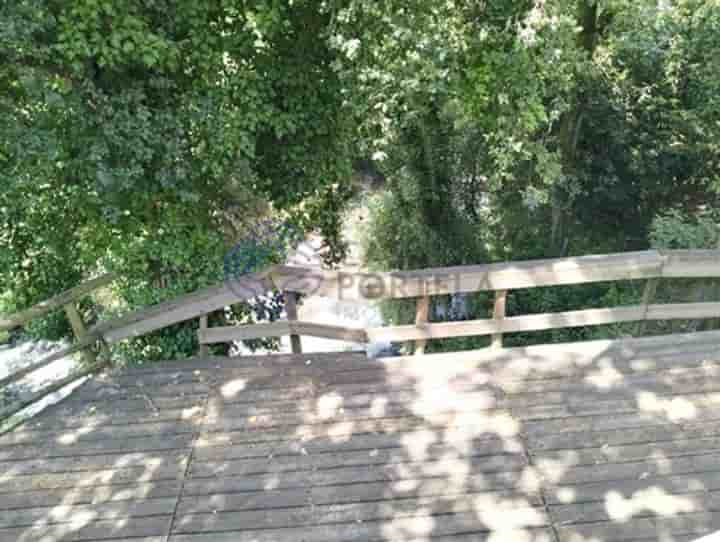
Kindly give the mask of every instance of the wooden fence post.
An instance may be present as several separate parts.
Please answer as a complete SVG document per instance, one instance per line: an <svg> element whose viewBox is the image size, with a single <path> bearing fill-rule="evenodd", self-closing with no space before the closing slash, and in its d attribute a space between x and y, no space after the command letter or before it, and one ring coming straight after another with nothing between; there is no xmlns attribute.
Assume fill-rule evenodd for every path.
<svg viewBox="0 0 720 542"><path fill-rule="evenodd" d="M640 335L644 334L646 326L648 310L648 306L653 300L655 296L659 282L658 278L647 279L645 286L641 302L641 306L644 307L644 315L643 320L638 323L636 330L636 335Z"/></svg>
<svg viewBox="0 0 720 542"><path fill-rule="evenodd" d="M429 321L430 296L424 296L422 297L418 297L416 301L416 319L415 321L416 325L421 326ZM414 347L414 354L424 354L427 343L427 340L423 339L415 340Z"/></svg>
<svg viewBox="0 0 720 542"><path fill-rule="evenodd" d="M285 297L285 308L288 321L291 322L298 320L297 305L297 294L294 292L287 291L284 293ZM294 354L302 354L302 345L300 336L296 334L291 334L290 336L292 352Z"/></svg>
<svg viewBox="0 0 720 542"><path fill-rule="evenodd" d="M493 320L501 320L505 318L506 314L506 308L507 290L497 290L495 293L493 316ZM492 335L491 346L493 348L502 348L503 344L503 333L497 333Z"/></svg>
<svg viewBox="0 0 720 542"><path fill-rule="evenodd" d="M208 315L206 314L199 317L199 328L201 332L200 335L208 329ZM209 355L209 348L207 344L200 343L198 351L198 355L201 357L205 357Z"/></svg>
<svg viewBox="0 0 720 542"><path fill-rule="evenodd" d="M63 307L77 341L83 340L87 334L87 331L81 316L74 303L68 303ZM90 347L84 349L82 354L86 361L91 364L96 362L96 356Z"/></svg>

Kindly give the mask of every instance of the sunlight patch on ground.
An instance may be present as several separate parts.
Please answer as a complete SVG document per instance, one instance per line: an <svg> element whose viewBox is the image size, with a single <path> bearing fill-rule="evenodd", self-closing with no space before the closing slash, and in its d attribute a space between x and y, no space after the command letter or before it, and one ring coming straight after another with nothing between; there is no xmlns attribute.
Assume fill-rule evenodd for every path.
<svg viewBox="0 0 720 542"><path fill-rule="evenodd" d="M220 389L221 394L224 398L229 399L236 397L238 393L242 391L246 388L247 384L247 379L234 379L224 384Z"/></svg>
<svg viewBox="0 0 720 542"><path fill-rule="evenodd" d="M646 412L660 413L666 416L669 420L674 422L693 419L697 418L698 412L696 406L685 397L665 398L659 396L655 393L647 391L641 391L636 394L637 405L639 409Z"/></svg>
<svg viewBox="0 0 720 542"><path fill-rule="evenodd" d="M554 484L560 482L567 472L578 463L579 455L575 450L570 450L558 455L558 459L543 458L536 460L535 464L544 479Z"/></svg>
<svg viewBox="0 0 720 542"><path fill-rule="evenodd" d="M547 521L541 510L531 506L527 499L504 499L491 494L487 494L473 498L474 510L479 520L491 530L500 533L510 530L514 531L527 527L543 526Z"/></svg>
<svg viewBox="0 0 720 542"><path fill-rule="evenodd" d="M330 392L319 397L317 401L317 415L320 420L330 420L343 412L343 397L336 392Z"/></svg>
<svg viewBox="0 0 720 542"><path fill-rule="evenodd" d="M609 360L604 360L598 364L597 370L589 372L585 379L585 381L599 389L604 390L610 389L615 386L623 382L625 376L613 366L613 362Z"/></svg>
<svg viewBox="0 0 720 542"><path fill-rule="evenodd" d="M68 432L63 434L59 436L56 440L59 444L65 445L69 445L77 442L81 436L91 433L99 427L100 425L96 423L89 423L84 426L73 431Z"/></svg>
<svg viewBox="0 0 720 542"><path fill-rule="evenodd" d="M619 491L609 491L605 498L605 508L611 520L625 522L637 515L644 512L650 512L659 516L672 516L678 514L689 513L701 510L702 506L692 497L673 495L658 487L650 487L635 492L627 499Z"/></svg>

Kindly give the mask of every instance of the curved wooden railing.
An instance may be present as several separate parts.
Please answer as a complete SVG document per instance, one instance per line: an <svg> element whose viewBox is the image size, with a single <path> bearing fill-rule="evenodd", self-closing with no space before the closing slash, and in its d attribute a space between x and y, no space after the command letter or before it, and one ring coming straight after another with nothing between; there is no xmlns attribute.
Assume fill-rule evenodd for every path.
<svg viewBox="0 0 720 542"><path fill-rule="evenodd" d="M0 410L0 422L43 397L102 367L95 359L92 348L96 343L105 345L144 335L187 320L200 319L198 335L202 355L210 344L269 337L291 336L293 352L302 352L300 336L311 336L363 343L375 341L415 342L415 353L423 353L427 340L454 337L492 335L492 347L500 348L505 333L656 320L719 318L720 302L652 304L659 279L720 277L720 250L651 251L428 269L413 271L372 273L321 270L288 266L278 266L213 286L86 328L76 309L76 303L83 297L114 280L114 275L99 277L12 316L0 319L0 330L11 329L63 307L77 336L74 344L0 380L0 386L4 386L72 353L83 351L89 361L77 371L26 399ZM647 280L640 305L505 317L506 301L512 290L622 280ZM350 328L297 320L296 298L299 294L357 301L416 298L416 321L414 325L361 328ZM236 326L208 327L207 314L250 298L276 288L285 293L287 321ZM437 295L494 290L493 319L428 323L430 298Z"/></svg>
<svg viewBox="0 0 720 542"><path fill-rule="evenodd" d="M396 272L362 273L279 266L271 270L270 277L279 290L312 296L327 296L342 300L360 301L417 298L416 323L411 325L356 329L300 322L278 323L200 330L199 337L202 344L297 334L301 334L361 342L385 341L392 342L415 341L416 352L421 354L428 339L491 335L493 347L502 347L502 334L564 328L659 320L719 318L720 302L708 302L673 304L652 304L659 279L720 277L720 250L682 250L650 251L441 268ZM512 290L529 288L639 279L647 280L642 301L640 305L506 317L505 309L507 297ZM495 296L492 319L432 323L428 322L430 296L494 290Z"/></svg>

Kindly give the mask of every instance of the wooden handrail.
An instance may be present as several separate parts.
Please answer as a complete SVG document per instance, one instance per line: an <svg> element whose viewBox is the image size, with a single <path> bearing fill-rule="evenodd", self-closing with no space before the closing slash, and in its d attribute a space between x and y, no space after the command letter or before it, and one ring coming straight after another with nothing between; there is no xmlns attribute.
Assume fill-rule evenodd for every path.
<svg viewBox="0 0 720 542"><path fill-rule="evenodd" d="M281 321L235 326L223 326L204 329L198 331L198 337L200 344L212 344L254 339L300 335L362 343L367 342L367 335L364 329L330 325L294 320L296 321Z"/></svg>
<svg viewBox="0 0 720 542"><path fill-rule="evenodd" d="M389 341L398 342L472 336L479 336L578 327L602 325L649 320L668 320L713 318L720 315L720 303L709 302L703 303L652 305L646 307L642 305L537 314L509 317L502 319L489 319L427 324L422 326L412 325L380 327L366 329L370 341Z"/></svg>
<svg viewBox="0 0 720 542"><path fill-rule="evenodd" d="M0 318L0 331L7 331L21 326L33 319L44 316L51 312L74 302L94 291L113 282L117 277L114 273L109 273L83 283L59 294L47 300L41 302L29 308L4 318Z"/></svg>
<svg viewBox="0 0 720 542"><path fill-rule="evenodd" d="M271 272L271 276L278 289L313 296L331 297L343 300L366 300L370 301L441 295L456 293L503 290L621 280L642 279L661 277L666 256L655 250L650 251L551 259L438 268L420 270L370 273L362 272L330 271L291 266L277 266ZM693 268L698 262L681 261L678 256L676 265L684 271Z"/></svg>
<svg viewBox="0 0 720 542"><path fill-rule="evenodd" d="M327 296L343 300L368 301L416 297L420 303L415 325L395 326L357 330L351 341L415 341L417 352L421 353L428 339L492 335L495 348L502 346L502 333L532 331L653 320L716 318L720 315L720 303L695 303L664 305L651 305L657 281L662 278L720 277L720 250L650 250L650 251L452 267L396 272L379 273L331 271L291 266L277 266L270 271L270 276L278 289L311 296ZM634 306L505 317L506 294L513 289L639 279L648 280L641 305ZM496 291L493 319L427 324L426 306L430 296L477 291ZM250 325L235 333L226 328L221 334L229 340L239 340L245 337L261 338L270 329ZM290 328L275 327L271 336L287 335Z"/></svg>
<svg viewBox="0 0 720 542"><path fill-rule="evenodd" d="M112 344L129 338L141 336L188 320L194 319L223 308L249 299L273 289L273 285L268 278L269 271L251 274L180 296L171 300L134 311L120 318L99 323L90 329L90 333L101 335L107 344Z"/></svg>

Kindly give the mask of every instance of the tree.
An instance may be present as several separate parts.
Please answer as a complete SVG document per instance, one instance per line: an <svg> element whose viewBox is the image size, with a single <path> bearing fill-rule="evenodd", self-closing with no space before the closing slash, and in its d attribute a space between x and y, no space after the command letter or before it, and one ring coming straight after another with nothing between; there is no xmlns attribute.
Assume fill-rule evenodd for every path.
<svg viewBox="0 0 720 542"><path fill-rule="evenodd" d="M334 8L309 1L286 3L269 2L97 0L20 0L0 6L0 109L4 120L0 129L0 290L12 290L17 305L26 305L72 285L99 267L119 270L126 280L119 293L131 306L158 300L220 278L223 252L243 234L245 222L270 212L287 214L304 227L320 223L338 256L338 213L349 193L351 119L345 110L342 83L333 65L343 53L329 44ZM159 279L174 287L156 288Z"/></svg>

